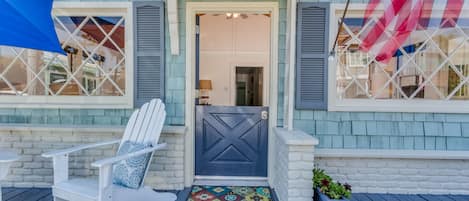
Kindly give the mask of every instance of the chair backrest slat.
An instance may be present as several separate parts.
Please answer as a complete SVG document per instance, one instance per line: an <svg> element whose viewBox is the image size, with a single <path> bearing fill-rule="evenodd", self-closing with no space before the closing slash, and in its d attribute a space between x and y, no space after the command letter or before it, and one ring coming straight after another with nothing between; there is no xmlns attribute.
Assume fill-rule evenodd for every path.
<svg viewBox="0 0 469 201"><path fill-rule="evenodd" d="M149 136L148 134L149 139L159 139L160 136L163 128L166 116L165 108L164 105L162 105L159 110L158 115L155 121L155 123L151 130L150 131ZM156 141L155 143L157 143Z"/></svg>
<svg viewBox="0 0 469 201"><path fill-rule="evenodd" d="M126 141L130 141L140 143L146 143L157 144L163 127L166 115L164 103L159 99L154 99L148 103L145 103L140 109L135 111L130 118L125 130L121 143L121 144Z"/></svg>
<svg viewBox="0 0 469 201"><path fill-rule="evenodd" d="M135 129L136 122L140 109L139 111L138 109L134 111L129 119L126 127L121 141L121 146L123 142L130 140L132 134L134 129Z"/></svg>
<svg viewBox="0 0 469 201"><path fill-rule="evenodd" d="M151 138L148 136L151 136L151 132L154 130L154 126L158 124L157 120L159 115L161 115L161 111L160 110L162 105L163 105L161 101L155 99L150 102L150 105L151 111L147 116L147 117L144 122L144 130L141 131L138 137L138 142L151 143L151 144L155 143L154 140L156 138Z"/></svg>
<svg viewBox="0 0 469 201"><path fill-rule="evenodd" d="M131 131L132 132L130 135L128 140L131 141L136 142L139 134L142 129L144 119L146 116L148 111L149 103L145 103L141 108L136 119L134 127Z"/></svg>
<svg viewBox="0 0 469 201"><path fill-rule="evenodd" d="M152 117L155 112L155 107L156 105L154 101L152 100L148 105L147 111L145 115L142 119L142 120L139 132L136 135L135 141L138 142L143 142L143 138L144 138L150 126L150 124Z"/></svg>

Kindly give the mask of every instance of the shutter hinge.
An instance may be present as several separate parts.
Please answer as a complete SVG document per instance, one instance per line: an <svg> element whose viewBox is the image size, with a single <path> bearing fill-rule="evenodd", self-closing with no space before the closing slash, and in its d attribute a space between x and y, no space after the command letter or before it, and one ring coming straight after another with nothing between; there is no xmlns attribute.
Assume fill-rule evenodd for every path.
<svg viewBox="0 0 469 201"><path fill-rule="evenodd" d="M200 34L200 27L201 26L197 25L196 24L195 29L196 34Z"/></svg>

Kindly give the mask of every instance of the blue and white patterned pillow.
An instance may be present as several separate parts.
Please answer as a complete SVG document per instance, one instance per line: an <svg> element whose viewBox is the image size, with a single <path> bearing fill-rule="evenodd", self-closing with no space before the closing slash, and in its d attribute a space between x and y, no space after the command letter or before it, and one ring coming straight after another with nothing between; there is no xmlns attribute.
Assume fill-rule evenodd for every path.
<svg viewBox="0 0 469 201"><path fill-rule="evenodd" d="M121 161L113 165L113 183L117 185L124 186L124 187L136 189L140 187L140 184L143 180L147 165L151 158L151 153L133 157L129 159ZM128 141L125 141L120 148L117 153L118 156L152 147L150 144L146 145L146 144L137 143Z"/></svg>

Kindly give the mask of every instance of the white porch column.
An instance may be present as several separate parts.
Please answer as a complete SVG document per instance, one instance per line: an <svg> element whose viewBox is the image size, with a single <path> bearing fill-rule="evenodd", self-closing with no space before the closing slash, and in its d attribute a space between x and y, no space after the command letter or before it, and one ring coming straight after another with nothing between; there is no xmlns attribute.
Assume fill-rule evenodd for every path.
<svg viewBox="0 0 469 201"><path fill-rule="evenodd" d="M296 55L296 30L297 0L287 0L287 9L286 42L285 73L284 106L284 127L289 130L293 130L293 120L295 99L295 77Z"/></svg>
<svg viewBox="0 0 469 201"><path fill-rule="evenodd" d="M311 201L313 196L313 183L312 183L314 163L314 146L318 144L318 140L310 135L298 130L289 131L288 129L281 128L274 129L275 134L276 150L275 156L276 162L274 170L275 177L272 184L272 187L281 201Z"/></svg>
<svg viewBox="0 0 469 201"><path fill-rule="evenodd" d="M167 0L167 6L169 34L170 40L171 54L174 55L179 55L179 43L178 16L178 0Z"/></svg>

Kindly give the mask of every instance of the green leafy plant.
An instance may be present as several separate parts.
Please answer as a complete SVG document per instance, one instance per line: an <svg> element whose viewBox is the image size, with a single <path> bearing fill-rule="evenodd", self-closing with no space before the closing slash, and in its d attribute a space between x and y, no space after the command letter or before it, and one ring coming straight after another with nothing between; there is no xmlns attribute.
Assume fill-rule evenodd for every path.
<svg viewBox="0 0 469 201"><path fill-rule="evenodd" d="M326 174L324 170L317 168L316 168L312 170L314 175L313 180L313 186L318 189L327 196L332 199L340 199L344 197L346 198L350 198L352 190L350 185L346 183L342 184L338 182L334 182L330 176Z"/></svg>

